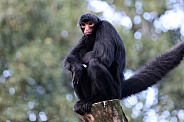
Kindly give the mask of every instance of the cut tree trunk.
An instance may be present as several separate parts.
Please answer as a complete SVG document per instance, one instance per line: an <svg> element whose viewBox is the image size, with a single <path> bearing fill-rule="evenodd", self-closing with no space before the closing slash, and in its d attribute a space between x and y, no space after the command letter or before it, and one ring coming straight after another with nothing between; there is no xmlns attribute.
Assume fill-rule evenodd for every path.
<svg viewBox="0 0 184 122"><path fill-rule="evenodd" d="M79 115L78 113L78 116L83 120L81 121L88 122L128 122L127 118L126 117L120 104L120 100L115 99L113 100L109 100L96 103L93 104L91 109L91 113L83 115Z"/></svg>

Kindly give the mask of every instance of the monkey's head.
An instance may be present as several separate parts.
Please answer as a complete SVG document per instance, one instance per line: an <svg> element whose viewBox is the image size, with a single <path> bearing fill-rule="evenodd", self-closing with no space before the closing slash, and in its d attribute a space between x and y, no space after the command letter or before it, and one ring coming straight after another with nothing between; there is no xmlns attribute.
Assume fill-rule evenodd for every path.
<svg viewBox="0 0 184 122"><path fill-rule="evenodd" d="M78 27L79 25L81 29L84 34L84 35L89 36L93 34L98 24L102 22L101 21L96 15L89 13L82 15L79 19L78 23Z"/></svg>

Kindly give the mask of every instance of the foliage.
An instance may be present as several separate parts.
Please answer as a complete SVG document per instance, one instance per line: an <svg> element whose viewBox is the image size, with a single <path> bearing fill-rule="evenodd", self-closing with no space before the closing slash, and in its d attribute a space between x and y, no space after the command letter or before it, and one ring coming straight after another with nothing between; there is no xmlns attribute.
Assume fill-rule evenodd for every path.
<svg viewBox="0 0 184 122"><path fill-rule="evenodd" d="M27 1L15 0L5 0L0 2L0 68L1 73L0 80L0 87L1 91L0 96L0 120L3 121L7 120L14 121L76 121L78 120L72 109L74 103L74 99L72 99L73 91L71 91L71 87L63 73L62 60L68 49L70 40L77 40L79 36L75 33L78 29L76 23L78 17L82 11L77 10L79 6L83 6L85 2L81 0L73 1L63 1L51 0L47 1L39 0ZM68 94L72 98L65 99ZM72 12L70 9L72 6Z"/></svg>
<svg viewBox="0 0 184 122"><path fill-rule="evenodd" d="M180 32L180 28L176 28L176 29L163 32L160 29L159 32L154 25L154 21L163 15L165 11L173 8L177 6L175 5L182 6L183 4L179 5L179 3L172 1L167 0L165 1L150 0L149 2L146 0L138 0L134 1L128 0L122 1L114 1L118 11L124 11L131 19L133 23L132 28L128 31L123 31L127 29L118 28L122 34L124 41L127 53L127 69L135 70L160 53L170 48L174 45L182 40L182 36ZM179 118L179 114L184 108L184 101L183 97L184 89L184 80L183 73L184 63L182 62L179 67L175 69L170 73L166 77L159 85L157 85L160 91L155 97L153 105L147 108L146 104L147 100L141 98L148 95L148 93L143 93L143 96L140 94L136 95L139 97L136 97L138 100L136 104L132 105L132 112L131 112L125 108L125 113L131 113L129 120L133 122L142 121L165 121L183 121L183 118ZM149 13L157 15L152 19L148 19L145 17L145 13ZM142 36L139 40L135 38L135 32L140 32ZM141 19L141 23L137 24L134 19L138 15ZM142 108L136 109L141 103ZM127 2L131 2L131 4L127 5L126 1ZM142 10L142 12L138 12L138 10ZM150 113L150 120L148 119ZM182 112L182 117L184 114ZM164 113L168 113L167 115Z"/></svg>
<svg viewBox="0 0 184 122"><path fill-rule="evenodd" d="M77 24L78 18L81 14L94 11L89 8L90 0L87 1L83 0L29 0L25 1L19 0L1 0L0 3L0 90L0 121L58 121L67 122L80 121L72 109L74 102L77 100L73 91L70 74L63 69L62 64L62 60L71 47L77 42L81 35L80 29L78 29ZM132 27L128 29L120 24L114 24L123 39L127 54L127 69L136 70L151 58L171 47L182 39L178 29L166 31L164 32L155 28L154 21L162 15L175 4L170 1L146 0L113 0L105 0L111 7L129 17L132 21ZM141 109L137 118L131 114L136 111L135 107L142 103L145 108L146 100L139 94L137 98L139 100L136 104L129 108L124 107L125 113L130 121L141 121L147 117L147 111L156 110L158 115L164 115L164 111L169 111L171 116L164 119L169 120L176 116L178 121L179 121L177 112L181 112L184 107L184 101L183 97L184 89L184 82L183 72L184 64L182 63L179 67L169 74L158 86L160 91L156 96L158 101L152 106L146 109ZM145 19L144 13L157 13L154 19ZM141 22L137 24L134 20L137 15L141 18ZM141 35L141 38L136 40L135 33L140 31ZM103 15L103 11L95 13L100 16ZM146 91L141 94L146 95ZM141 12L137 10L142 10L142 14Z"/></svg>

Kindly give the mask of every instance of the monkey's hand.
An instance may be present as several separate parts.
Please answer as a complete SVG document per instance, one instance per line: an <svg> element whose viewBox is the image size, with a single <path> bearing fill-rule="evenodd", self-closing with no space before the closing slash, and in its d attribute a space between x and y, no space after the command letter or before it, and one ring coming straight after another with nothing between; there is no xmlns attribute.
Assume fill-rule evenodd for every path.
<svg viewBox="0 0 184 122"><path fill-rule="evenodd" d="M77 85L80 80L82 76L82 72L83 68L82 70L82 64L79 64L75 65L75 67L72 67L72 82L75 84L73 85Z"/></svg>
<svg viewBox="0 0 184 122"><path fill-rule="evenodd" d="M92 103L92 102L82 100L77 102L76 103L74 106L74 111L79 114L82 115L83 115L90 112L91 111Z"/></svg>

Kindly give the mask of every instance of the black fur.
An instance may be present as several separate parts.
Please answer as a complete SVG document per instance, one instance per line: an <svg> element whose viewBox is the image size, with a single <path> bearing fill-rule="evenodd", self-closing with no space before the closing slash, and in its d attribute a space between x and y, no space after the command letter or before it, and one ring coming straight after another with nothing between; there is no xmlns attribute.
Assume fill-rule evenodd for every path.
<svg viewBox="0 0 184 122"><path fill-rule="evenodd" d="M178 65L183 58L184 54L184 43L179 44L172 49L162 54L149 62L143 67L133 76L126 80L125 81L123 71L125 67L125 49L122 41L119 35L113 26L107 21L101 20L96 16L92 14L85 14L80 17L78 25L83 21L89 20L93 21L95 25L95 29L91 36L87 36L83 35L77 44L65 58L64 65L68 70L72 72L72 80L74 84L74 88L76 93L80 100L73 106L76 112L82 115L86 113L90 112L92 104L96 102L112 99L122 99L147 89L149 87L161 80L168 72Z"/></svg>

